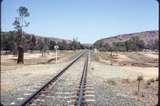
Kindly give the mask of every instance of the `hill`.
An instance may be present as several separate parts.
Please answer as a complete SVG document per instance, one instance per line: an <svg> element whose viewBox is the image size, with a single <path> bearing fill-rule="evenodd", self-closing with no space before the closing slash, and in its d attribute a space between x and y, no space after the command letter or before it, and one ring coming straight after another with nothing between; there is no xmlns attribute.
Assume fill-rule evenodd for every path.
<svg viewBox="0 0 160 106"><path fill-rule="evenodd" d="M131 37L136 37L134 36L140 37L138 38L144 41L146 45L153 43L153 41L158 40L158 31L146 31L144 32L133 33L127 34L123 34L111 37L104 38L96 41L94 44L100 43L100 42L104 44L109 43L107 44L112 44L114 42L121 42L129 40Z"/></svg>
<svg viewBox="0 0 160 106"><path fill-rule="evenodd" d="M47 37L43 35L38 35L26 33L24 35L29 37L36 36L34 37L38 40L42 40L47 39L50 43L50 41L59 42L63 42L64 41L68 44L72 42L71 40L65 39L54 37Z"/></svg>
<svg viewBox="0 0 160 106"><path fill-rule="evenodd" d="M72 40L64 39L53 37L40 36L38 35L26 33L24 31L23 37L22 35L23 46L25 49L26 50L38 50L47 49L54 50L54 46L55 46L57 42L57 46L58 45L60 50L70 50L83 48L83 45L80 44L80 42ZM18 38L18 33L14 31L11 31L7 32L1 32L1 50L8 50L12 51L16 50L16 45ZM20 34L19 35L20 37Z"/></svg>

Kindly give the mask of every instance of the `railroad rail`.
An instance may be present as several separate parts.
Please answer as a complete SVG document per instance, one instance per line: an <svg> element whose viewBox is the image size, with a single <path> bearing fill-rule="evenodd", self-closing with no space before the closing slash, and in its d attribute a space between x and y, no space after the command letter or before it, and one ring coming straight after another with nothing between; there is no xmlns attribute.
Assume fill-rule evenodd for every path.
<svg viewBox="0 0 160 106"><path fill-rule="evenodd" d="M78 95L79 93L77 101L76 106L81 106L82 104L82 99L84 94L86 79L87 79L87 75L88 61L88 53L87 56L84 66L82 76L80 82L80 89Z"/></svg>
<svg viewBox="0 0 160 106"><path fill-rule="evenodd" d="M16 104L16 106L25 106L33 103L30 103L33 101L31 100L35 100L33 99L37 97L36 96L40 94L40 92L45 91L45 88L47 88L55 82L56 82L56 81L68 68L72 66L73 62L74 64L79 58L80 60L80 56L81 58L86 52L86 51L79 54L81 55L79 55L68 65L55 76L49 81L45 84L39 89L31 95L29 96L21 102Z"/></svg>

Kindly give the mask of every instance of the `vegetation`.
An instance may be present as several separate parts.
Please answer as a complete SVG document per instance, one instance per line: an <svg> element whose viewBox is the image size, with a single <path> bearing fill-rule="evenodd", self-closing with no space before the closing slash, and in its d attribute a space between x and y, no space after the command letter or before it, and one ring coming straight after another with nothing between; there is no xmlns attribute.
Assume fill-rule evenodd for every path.
<svg viewBox="0 0 160 106"><path fill-rule="evenodd" d="M15 17L15 22L14 20L13 24L15 31L3 32L1 32L1 50L5 50L7 55L8 52L15 54L19 53L18 54L17 64L18 63L23 63L23 55L25 51L30 50L32 54L33 49L34 50L39 50L42 52L42 56L48 50L54 50L54 46L57 45L58 45L60 50L69 50L86 49L84 48L91 49L96 48L100 50L101 51L110 51L112 57L112 51L140 51L144 49L158 50L159 47L158 42L159 44L158 40L150 41L152 42L146 45L143 40L139 39L139 37L132 37L126 41L116 42L112 42L114 43L110 44L103 42L100 41L95 43L92 47L86 46L81 44L77 39L73 39L73 41L69 43L66 40L58 41L48 38L42 37L38 37L34 35L24 33L23 28L28 26L29 24L29 23L25 21L25 18L29 16L29 13L27 8L22 6L18 8L18 17Z"/></svg>
<svg viewBox="0 0 160 106"><path fill-rule="evenodd" d="M57 45L58 45L60 50L73 50L84 49L88 47L83 45L82 44L74 39L74 40L69 43L68 44L65 40L59 41L58 40L56 45L56 40L53 40L49 38L45 37L39 37L35 35L31 34L23 33L23 47L24 51L30 50L32 52L34 50L39 50L44 52L48 50L54 50L54 46ZM7 54L8 53L14 53L17 49L16 50L17 38L17 31L11 31L9 32L1 32L1 50L5 50Z"/></svg>
<svg viewBox="0 0 160 106"><path fill-rule="evenodd" d="M126 41L116 42L112 42L112 44L105 43L100 41L94 44L93 46L101 51L141 51L145 49L156 50L154 49L158 50L159 46L158 45L158 40L152 41L153 42L148 45L146 45L144 41L140 39L138 38L140 37L134 36L136 37L132 37Z"/></svg>
<svg viewBox="0 0 160 106"><path fill-rule="evenodd" d="M154 77L153 79L152 77L149 81L152 83L155 81Z"/></svg>
<svg viewBox="0 0 160 106"><path fill-rule="evenodd" d="M117 84L114 80L110 79L108 81L107 79L107 84L112 85L116 85Z"/></svg>
<svg viewBox="0 0 160 106"><path fill-rule="evenodd" d="M13 24L15 31L3 32L1 32L1 51L4 50L6 51L6 55L8 53L18 54L17 64L18 63L23 63L24 53L25 52L28 50L30 50L32 54L33 49L34 50L39 50L42 52L42 56L44 56L46 51L49 50L54 50L54 46L57 45L58 45L59 49L62 50L71 50L84 49L89 47L83 45L75 39L69 43L67 41L63 40L57 41L46 37L42 37L36 36L32 34L28 34L23 31L23 28L28 26L29 24L29 23L25 21L25 18L29 16L29 13L27 8L23 6L22 6L18 8L18 17L15 17L15 22L14 20Z"/></svg>
<svg viewBox="0 0 160 106"><path fill-rule="evenodd" d="M29 13L27 8L22 6L20 8L19 6L18 13L19 16L15 18L15 20L13 24L15 29L16 29L17 33L16 40L17 45L18 55L17 63L23 63L24 53L24 47L23 32L23 27L26 27L30 24L28 23L24 20L24 18L29 16Z"/></svg>
<svg viewBox="0 0 160 106"><path fill-rule="evenodd" d="M137 77L138 85L138 95L140 91L140 83L142 79L143 81L143 76L139 76Z"/></svg>

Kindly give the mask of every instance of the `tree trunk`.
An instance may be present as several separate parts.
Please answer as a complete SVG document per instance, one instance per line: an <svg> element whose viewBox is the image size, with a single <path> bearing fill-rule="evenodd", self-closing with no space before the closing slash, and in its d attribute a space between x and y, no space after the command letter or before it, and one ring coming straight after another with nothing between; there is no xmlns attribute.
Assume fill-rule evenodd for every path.
<svg viewBox="0 0 160 106"><path fill-rule="evenodd" d="M17 50L13 50L13 55L17 57Z"/></svg>
<svg viewBox="0 0 160 106"><path fill-rule="evenodd" d="M42 56L44 56L44 50L40 51L42 52Z"/></svg>
<svg viewBox="0 0 160 106"><path fill-rule="evenodd" d="M6 49L5 54L7 55L8 54Z"/></svg>
<svg viewBox="0 0 160 106"><path fill-rule="evenodd" d="M138 81L138 93L139 95L140 87L140 81Z"/></svg>
<svg viewBox="0 0 160 106"><path fill-rule="evenodd" d="M140 90L140 81L138 81L138 101L139 99L139 98L140 94L139 96Z"/></svg>
<svg viewBox="0 0 160 106"><path fill-rule="evenodd" d="M23 47L19 46L18 47L18 57L17 64L23 64L24 62L24 52Z"/></svg>

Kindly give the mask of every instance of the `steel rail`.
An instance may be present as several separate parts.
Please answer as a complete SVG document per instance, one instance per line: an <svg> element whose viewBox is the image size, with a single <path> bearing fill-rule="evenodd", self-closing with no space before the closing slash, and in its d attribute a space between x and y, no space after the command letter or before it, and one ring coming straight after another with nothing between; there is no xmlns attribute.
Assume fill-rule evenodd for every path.
<svg viewBox="0 0 160 106"><path fill-rule="evenodd" d="M84 93L85 85L87 77L87 73L88 63L88 54L87 52L87 57L85 62L82 75L80 83L80 87L78 99L76 103L76 106L81 106L82 102L83 95Z"/></svg>
<svg viewBox="0 0 160 106"><path fill-rule="evenodd" d="M39 89L30 96L25 99L21 102L16 105L17 106L24 106L28 103L37 95L51 83L56 81L67 69L81 57L87 52L81 52L83 53L79 53L81 54L79 55L68 65L63 69L55 76L49 81L45 84Z"/></svg>

